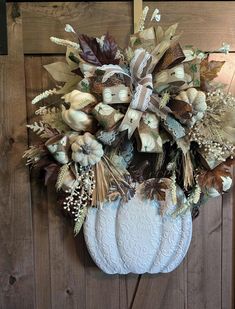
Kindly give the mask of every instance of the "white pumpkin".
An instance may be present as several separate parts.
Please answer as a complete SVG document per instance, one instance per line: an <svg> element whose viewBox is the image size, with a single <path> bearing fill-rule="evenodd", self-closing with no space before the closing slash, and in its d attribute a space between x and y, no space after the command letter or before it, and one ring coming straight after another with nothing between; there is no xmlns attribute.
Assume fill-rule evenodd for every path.
<svg viewBox="0 0 235 309"><path fill-rule="evenodd" d="M191 105L192 107L193 112L193 116L189 123L188 122L189 126L193 126L194 125L196 121L198 121L202 119L207 108L206 100L206 96L204 92L200 91L195 88L189 88L185 91L181 91L175 98L176 100L180 100L185 102Z"/></svg>
<svg viewBox="0 0 235 309"><path fill-rule="evenodd" d="M139 274L146 273L166 273L175 269L182 261L188 250L192 234L192 221L191 214L189 210L184 214L174 218L170 215L176 207L172 205L162 217L159 213L159 204L154 201L142 201L137 193L127 204L120 204L119 200L110 203L106 203L102 209L93 208L89 208L87 216L84 225L84 234L87 247L94 261L105 273L112 274L120 274L135 273Z"/></svg>
<svg viewBox="0 0 235 309"><path fill-rule="evenodd" d="M65 102L70 103L70 108L66 110L63 106L62 117L66 124L76 131L92 131L93 125L93 121L94 121L93 117L89 115L82 111L80 110L90 104L96 103L96 100L94 96L89 93L84 93L77 90L74 90L70 93L69 93L62 97L65 101Z"/></svg>
<svg viewBox="0 0 235 309"><path fill-rule="evenodd" d="M207 108L206 100L206 96L204 92L200 91L195 88L189 88L185 91L182 91L177 95L175 99L180 100L181 100L190 104L191 105L192 105L194 111L199 112L205 112L205 111Z"/></svg>
<svg viewBox="0 0 235 309"><path fill-rule="evenodd" d="M72 152L72 157L73 161L77 162L82 166L94 165L95 164L99 162L104 153L103 151L102 144L99 143L92 134L91 134L87 132L83 135L77 136L76 139L75 137L71 146Z"/></svg>

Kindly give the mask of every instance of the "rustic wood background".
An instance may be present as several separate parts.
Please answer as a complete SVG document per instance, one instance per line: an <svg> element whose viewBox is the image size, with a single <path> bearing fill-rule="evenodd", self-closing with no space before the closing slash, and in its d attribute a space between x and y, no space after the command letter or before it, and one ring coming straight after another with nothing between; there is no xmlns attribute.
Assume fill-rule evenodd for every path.
<svg viewBox="0 0 235 309"><path fill-rule="evenodd" d="M65 24L69 23L80 32L84 32L93 35L101 35L108 29L117 39L121 46L124 46L133 27L132 1L128 2L38 3L7 4L9 55L0 57L0 135L1 139L0 154L0 309L50 309L74 308L121 309L233 309L233 221L234 190L220 198L212 200L201 209L200 215L194 222L194 231L189 253L180 267L170 274L113 276L106 275L99 270L92 261L85 246L82 233L75 239L69 223L56 204L53 190L44 188L39 181L37 175L28 170L21 159L21 155L35 137L28 135L25 124L33 119L34 109L31 105L31 99L39 93L53 84L41 65L63 58L64 48L51 44L48 37L54 35L62 38L68 36L63 30ZM233 80L235 69L235 2L213 1L203 2L191 1L181 2L174 2L146 2L151 8L158 7L162 14L162 25L167 26L175 22L180 22L180 29L184 31L182 43L192 44L205 50L215 50L224 42L230 42L232 51L228 56L213 54L216 59L226 58L228 62L221 72L220 79L228 84L228 88L235 94L235 84Z"/></svg>

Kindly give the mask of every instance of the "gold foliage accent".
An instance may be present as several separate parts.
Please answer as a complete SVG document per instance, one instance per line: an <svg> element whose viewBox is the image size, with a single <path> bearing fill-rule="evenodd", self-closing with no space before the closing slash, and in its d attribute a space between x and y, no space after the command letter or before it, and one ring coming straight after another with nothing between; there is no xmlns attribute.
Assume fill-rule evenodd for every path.
<svg viewBox="0 0 235 309"><path fill-rule="evenodd" d="M69 166L70 165L66 164L64 165L60 168L59 173L57 179L56 186L56 190L60 190L63 184L68 171L69 171Z"/></svg>
<svg viewBox="0 0 235 309"><path fill-rule="evenodd" d="M42 151L39 147L35 146L30 146L29 149L24 152L23 157L24 158L26 158L27 162L26 160L26 165L34 164L35 163L40 159L40 155Z"/></svg>
<svg viewBox="0 0 235 309"><path fill-rule="evenodd" d="M76 223L75 221L74 231L75 237L79 233L84 222L87 214L87 207L85 206L81 208L80 208L78 212L79 212L77 219Z"/></svg>
<svg viewBox="0 0 235 309"><path fill-rule="evenodd" d="M42 115L42 122L47 124L51 127L54 128L60 133L64 132L69 131L70 128L68 127L64 121L63 122L62 115L60 109L58 109L54 107L55 108L53 108L49 110L47 109Z"/></svg>

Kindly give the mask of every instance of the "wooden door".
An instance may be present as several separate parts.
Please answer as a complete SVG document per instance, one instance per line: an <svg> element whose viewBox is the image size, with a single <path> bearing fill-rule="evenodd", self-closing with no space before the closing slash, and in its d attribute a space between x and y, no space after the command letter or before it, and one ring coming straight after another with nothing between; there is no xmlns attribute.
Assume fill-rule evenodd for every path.
<svg viewBox="0 0 235 309"><path fill-rule="evenodd" d="M193 237L189 252L181 266L170 274L113 276L106 275L99 270L92 261L85 246L82 233L74 239L68 219L64 217L56 204L53 190L44 188L35 172L30 173L21 159L21 155L34 138L27 131L25 125L35 117L31 101L34 96L53 84L41 66L57 59L63 59L64 48L50 43L49 36L65 37L64 24L69 23L80 32L95 36L105 33L107 29L116 37L119 44L124 47L132 30L132 2L122 2L36 3L7 4L8 30L8 56L0 56L0 133L1 137L0 184L0 309L50 309L68 309L72 308L103 309L233 309L233 216L234 190L220 198L212 200L201 208L200 216L193 223ZM230 91L235 95L235 85L233 81L235 69L235 2L218 2L176 1L174 2L146 2L151 8L158 7L162 14L162 23L164 27L178 21L183 32L182 43L192 44L204 50L216 50L222 42L230 42L232 52L227 57L214 53L213 58L226 58L228 62L221 72L220 79L229 84Z"/></svg>

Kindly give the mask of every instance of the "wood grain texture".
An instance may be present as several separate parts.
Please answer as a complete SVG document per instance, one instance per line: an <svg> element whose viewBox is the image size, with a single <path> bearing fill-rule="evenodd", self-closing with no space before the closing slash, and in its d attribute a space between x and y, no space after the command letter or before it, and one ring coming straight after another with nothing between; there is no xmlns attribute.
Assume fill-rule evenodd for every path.
<svg viewBox="0 0 235 309"><path fill-rule="evenodd" d="M31 174L31 203L33 224L34 248L34 258L35 280L35 308L51 308L51 281L50 258L49 235L48 202L47 197L47 191L39 175L38 171L33 170ZM27 109L27 118L30 123L37 120L34 114L36 107L31 104L31 101L38 93L43 91L42 78L42 64L41 57L29 57L25 59L26 85ZM32 144L39 140L29 129L29 144Z"/></svg>
<svg viewBox="0 0 235 309"><path fill-rule="evenodd" d="M64 48L51 43L49 39L50 36L56 36L62 38L74 38L63 30L66 23L71 24L78 33L86 33L93 36L100 36L108 31L114 36L121 47L125 47L128 40L128 36L133 30L133 20L132 15L133 9L131 0L126 2L97 2L61 3L57 2L53 3L21 3L23 14L24 44L24 52L29 54L48 53L64 53ZM177 22L179 23L179 32L184 31L181 40L182 44L192 44L201 49L214 51L220 47L223 42L229 42L232 50L235 50L235 26L234 22L235 16L234 2L230 1L175 1L153 2L144 2L144 5L148 5L151 13L157 6L162 14L161 23L162 27L167 27Z"/></svg>
<svg viewBox="0 0 235 309"><path fill-rule="evenodd" d="M25 126L27 120L25 94L23 46L22 45L22 27L21 18L13 15L13 4L7 5L9 56L0 56L0 144L0 227L0 308L18 309L25 308L29 309L34 307L34 294L35 292L34 283L33 244L32 237L32 227L30 201L30 186L28 170L22 163L21 155L27 148L28 144L26 127Z"/></svg>
<svg viewBox="0 0 235 309"><path fill-rule="evenodd" d="M82 237L74 238L73 231L70 220L63 216L61 208L59 208L56 199L56 193L54 187L49 187L47 196L48 202L49 237L50 257L49 264L50 262L51 288L51 303L53 309L60 308L80 308L81 304L85 304L85 292L84 283L85 279L84 256L84 243ZM49 89L54 87L55 83L42 66L42 76L43 90ZM45 65L52 62L61 60L61 58L53 57L42 57L42 64Z"/></svg>
<svg viewBox="0 0 235 309"><path fill-rule="evenodd" d="M188 263L187 275L188 293L188 307L193 309L200 308L221 308L221 288L222 284L221 279L221 247L222 207L221 198L209 200L207 204L202 206L200 216L195 220L193 237L187 259Z"/></svg>
<svg viewBox="0 0 235 309"><path fill-rule="evenodd" d="M127 36L122 34L130 33L132 29L132 4L123 2L108 2L104 3L98 2L59 3L55 2L56 3L24 3L21 5L24 13L24 52L32 54L47 53L64 53L65 49L61 46L56 45L50 42L49 37L54 36L62 38L67 38L74 39L74 36L64 31L65 24L67 23L71 24L78 33L85 33L92 36L100 36L109 31L116 39L120 45L124 47L127 43Z"/></svg>
<svg viewBox="0 0 235 309"><path fill-rule="evenodd" d="M233 308L234 304L234 280L235 276L234 269L234 255L235 257L234 248L234 219L235 193L234 189L229 192L223 196L223 211L222 240L222 279L221 277L222 283L222 296L221 294L222 299L221 308L224 309L229 308ZM233 173L233 181L235 181L234 172Z"/></svg>
<svg viewBox="0 0 235 309"><path fill-rule="evenodd" d="M186 266L184 262L173 272L168 274L148 275L143 275L140 281L133 304L132 308L135 309L147 308L150 309L166 309L171 308L178 309L185 308L186 299L186 295L185 274Z"/></svg>
<svg viewBox="0 0 235 309"><path fill-rule="evenodd" d="M223 206L223 212L222 216L223 220L222 229L222 249L221 247L222 255L222 296L221 309L232 308L234 305L234 287L235 273L234 266L235 254L234 250L235 246L234 244L235 234L234 213L235 199L235 188L226 194L222 196ZM229 85L227 91L232 93L234 96L235 92L235 54L229 54L230 57L228 63L230 70L228 70L227 76L229 76L229 71L231 77ZM234 167L231 171L233 176L233 184L235 180Z"/></svg>
<svg viewBox="0 0 235 309"><path fill-rule="evenodd" d="M91 35L100 35L108 29L116 36L121 45L125 46L127 35L123 40L123 33L131 33L133 23L131 2L109 3L22 3L24 48L22 43L21 18L16 18L18 11L15 6L8 5L9 56L0 56L0 126L1 145L0 178L0 238L0 309L75 309L159 309L232 309L234 305L233 293L234 283L234 199L235 189L219 199L214 199L201 207L200 216L193 222L193 238L188 255L178 269L169 274L113 276L106 275L98 269L87 252L82 233L74 239L70 221L64 216L56 203L54 188L44 188L36 172L31 173L30 184L28 170L19 159L29 143L35 143L36 137L31 134L27 135L25 124L35 119L34 112L36 107L32 107L30 100L42 91L55 86L41 65L58 60L63 61L63 57L56 57L53 53L63 53L64 49L49 42L48 35L63 37L67 36L63 30L65 23L70 23L81 32L87 32ZM146 3L152 8L156 6L161 10L163 25L169 25L177 21L181 22L180 29L185 31L181 42L193 43L197 46L209 50L215 49L223 40L231 43L232 50L235 51L234 25L235 3L231 2L171 2ZM228 90L235 94L235 52L228 55L212 54L211 59L228 61L222 69L218 79L228 85ZM36 55L23 57L23 48L25 53L32 53ZM50 56L41 56L47 52ZM25 83L27 104L25 99Z"/></svg>
<svg viewBox="0 0 235 309"><path fill-rule="evenodd" d="M132 307L135 300L136 294L137 293L141 277L141 275L129 274L128 276L124 275L120 275L119 279L120 281L120 308L127 309Z"/></svg>

